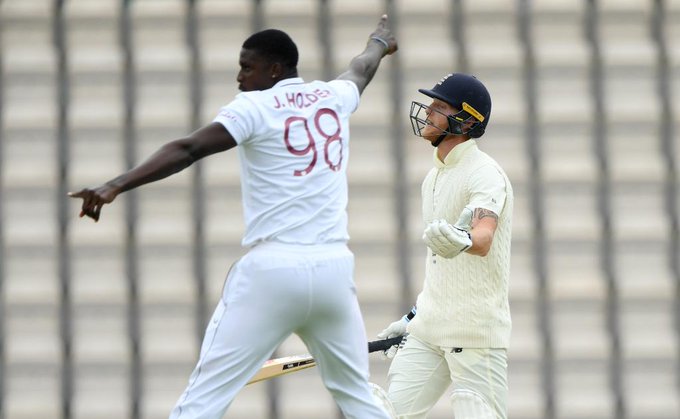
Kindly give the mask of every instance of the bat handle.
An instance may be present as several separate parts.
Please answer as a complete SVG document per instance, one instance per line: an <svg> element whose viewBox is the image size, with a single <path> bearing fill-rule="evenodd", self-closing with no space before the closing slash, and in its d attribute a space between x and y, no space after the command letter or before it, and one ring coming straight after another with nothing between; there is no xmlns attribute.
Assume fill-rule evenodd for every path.
<svg viewBox="0 0 680 419"><path fill-rule="evenodd" d="M372 341L368 342L368 351L369 353L383 350L382 351L386 350L395 345L398 345L402 340L405 336L398 336L392 338L381 340Z"/></svg>

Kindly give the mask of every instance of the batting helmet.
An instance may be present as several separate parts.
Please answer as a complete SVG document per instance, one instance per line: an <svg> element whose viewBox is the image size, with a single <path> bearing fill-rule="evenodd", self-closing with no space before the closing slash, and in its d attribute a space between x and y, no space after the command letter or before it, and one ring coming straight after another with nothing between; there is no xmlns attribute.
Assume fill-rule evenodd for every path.
<svg viewBox="0 0 680 419"><path fill-rule="evenodd" d="M489 92L483 84L474 76L460 73L452 73L444 77L431 89L419 89L418 91L432 98L438 99L452 106L461 112L448 116L451 134L466 134L473 138L480 138L484 133L490 117L491 107L491 100ZM474 121L473 125L467 132L463 132L463 123L469 120Z"/></svg>

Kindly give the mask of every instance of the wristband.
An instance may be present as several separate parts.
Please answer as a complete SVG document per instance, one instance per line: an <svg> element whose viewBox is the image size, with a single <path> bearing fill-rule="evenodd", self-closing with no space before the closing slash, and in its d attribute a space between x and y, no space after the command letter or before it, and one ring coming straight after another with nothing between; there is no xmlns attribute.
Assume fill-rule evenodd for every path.
<svg viewBox="0 0 680 419"><path fill-rule="evenodd" d="M416 313L416 306L413 306L409 313L406 313L408 314L404 316L407 321L408 322L409 322L415 317Z"/></svg>
<svg viewBox="0 0 680 419"><path fill-rule="evenodd" d="M385 48L385 50L383 55L386 54L390 47L387 41L377 36L371 36L370 39L378 42L382 44Z"/></svg>

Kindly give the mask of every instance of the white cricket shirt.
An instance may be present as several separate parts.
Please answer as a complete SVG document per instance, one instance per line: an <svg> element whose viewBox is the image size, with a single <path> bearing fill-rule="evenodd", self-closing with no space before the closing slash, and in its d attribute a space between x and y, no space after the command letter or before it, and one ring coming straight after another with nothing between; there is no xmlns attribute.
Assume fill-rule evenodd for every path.
<svg viewBox="0 0 680 419"><path fill-rule="evenodd" d="M349 158L349 117L358 107L360 96L357 86L353 82L345 80L303 82L302 78L288 78L265 90L239 93L232 102L222 108L214 121L222 124L230 133L238 144L240 162L243 211L246 229L241 245L249 247L263 241L274 241L297 244L312 244L348 241L349 237L347 229L347 183L346 170Z"/></svg>
<svg viewBox="0 0 680 419"><path fill-rule="evenodd" d="M437 219L446 219L451 225L457 221L464 207L489 209L499 216L491 248L485 257L463 253L451 259L435 256L428 248L425 260L425 282L417 300L417 314L408 327L409 332L428 343L441 346L469 348L508 348L511 330L511 319L508 299L511 241L511 224L514 198L511 183L497 162L477 147L476 141L469 140L454 147L442 163L434 151L435 166L428 174L422 184L422 200L423 220L425 225Z"/></svg>

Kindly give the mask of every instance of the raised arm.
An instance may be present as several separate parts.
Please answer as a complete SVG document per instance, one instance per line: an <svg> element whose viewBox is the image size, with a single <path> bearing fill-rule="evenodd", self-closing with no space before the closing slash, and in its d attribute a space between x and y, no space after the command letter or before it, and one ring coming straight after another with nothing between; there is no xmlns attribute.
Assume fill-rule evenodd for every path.
<svg viewBox="0 0 680 419"><path fill-rule="evenodd" d="M390 29L387 26L387 15L383 15L380 20L377 27L370 36L364 51L352 59L347 70L336 78L338 79L351 80L356 84L360 93L361 94L372 79L379 66L381 60L384 56L392 54L398 50L398 45L396 40Z"/></svg>
<svg viewBox="0 0 680 419"><path fill-rule="evenodd" d="M70 197L83 199L80 217L87 216L98 222L103 205L110 203L121 193L145 184L163 179L188 167L196 161L208 155L224 151L236 146L236 142L228 131L220 123L212 123L197 130L184 138L172 141L164 145L140 165L93 189L86 188L76 192L69 192Z"/></svg>

